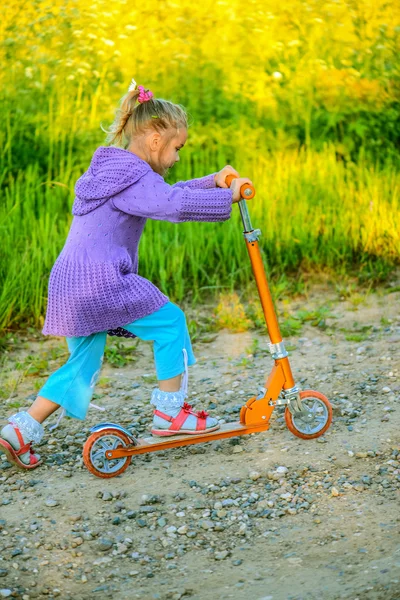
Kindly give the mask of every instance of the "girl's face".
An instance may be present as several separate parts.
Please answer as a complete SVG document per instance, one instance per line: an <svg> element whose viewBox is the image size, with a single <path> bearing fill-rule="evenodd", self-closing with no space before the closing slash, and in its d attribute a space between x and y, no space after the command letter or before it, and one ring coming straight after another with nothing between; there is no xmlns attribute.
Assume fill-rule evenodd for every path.
<svg viewBox="0 0 400 600"><path fill-rule="evenodd" d="M146 132L145 134L134 139L127 149L132 152L150 164L153 170L164 177L169 169L174 166L175 163L179 161L179 151L184 145L188 137L188 133L185 127L180 128L167 131L162 134L154 130Z"/></svg>
<svg viewBox="0 0 400 600"><path fill-rule="evenodd" d="M187 129L182 127L176 130L176 134L171 138L169 140L165 147L161 148L158 155L157 166L157 171L160 175L165 176L168 170L174 166L174 164L180 160L179 152L186 142L188 135Z"/></svg>

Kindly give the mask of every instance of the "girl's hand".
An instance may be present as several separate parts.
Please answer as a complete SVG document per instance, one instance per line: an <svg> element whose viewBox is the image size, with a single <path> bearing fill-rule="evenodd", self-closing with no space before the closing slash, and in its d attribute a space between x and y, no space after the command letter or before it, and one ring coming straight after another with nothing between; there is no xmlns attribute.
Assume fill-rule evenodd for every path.
<svg viewBox="0 0 400 600"><path fill-rule="evenodd" d="M233 196L232 203L236 203L240 201L242 199L240 190L243 185L244 184L248 184L253 185L251 180L247 178L240 178L240 177L232 180L230 187L233 193Z"/></svg>
<svg viewBox="0 0 400 600"><path fill-rule="evenodd" d="M225 181L226 177L231 174L236 175L234 176L239 177L239 173L231 166L227 164L222 170L215 174L214 179L217 187L225 188L229 188L228 187Z"/></svg>

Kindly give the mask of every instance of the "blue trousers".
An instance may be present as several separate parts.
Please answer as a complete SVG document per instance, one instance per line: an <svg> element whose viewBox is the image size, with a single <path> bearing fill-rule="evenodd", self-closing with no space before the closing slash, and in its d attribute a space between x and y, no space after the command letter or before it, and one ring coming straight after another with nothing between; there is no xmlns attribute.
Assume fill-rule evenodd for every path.
<svg viewBox="0 0 400 600"><path fill-rule="evenodd" d="M52 374L37 394L61 406L67 416L83 420L86 416L100 372L104 356L107 334L107 330L87 336L66 338L70 354L68 361ZM189 366L196 363L191 344L185 316L182 310L173 303L169 302L157 311L128 325L123 325L123 328L134 334L140 339L154 342L153 348L156 371L158 380L168 379L177 376L185 371L184 349L186 350L187 362Z"/></svg>

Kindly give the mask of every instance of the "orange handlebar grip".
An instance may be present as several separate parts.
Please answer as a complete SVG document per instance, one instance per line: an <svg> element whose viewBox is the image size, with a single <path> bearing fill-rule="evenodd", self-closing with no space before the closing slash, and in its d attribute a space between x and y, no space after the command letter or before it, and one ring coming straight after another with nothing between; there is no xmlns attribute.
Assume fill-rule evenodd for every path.
<svg viewBox="0 0 400 600"><path fill-rule="evenodd" d="M249 184L243 184L241 187L240 191L241 195L242 198L247 200L252 199L255 195L255 187ZM233 179L237 178L237 176L232 174L228 175L225 180L225 181L229 188L231 184Z"/></svg>

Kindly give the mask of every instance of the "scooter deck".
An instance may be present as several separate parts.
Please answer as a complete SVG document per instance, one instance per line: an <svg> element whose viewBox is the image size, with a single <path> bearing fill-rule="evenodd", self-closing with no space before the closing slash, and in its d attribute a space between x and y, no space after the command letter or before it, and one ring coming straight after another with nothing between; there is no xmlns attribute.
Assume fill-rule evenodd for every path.
<svg viewBox="0 0 400 600"><path fill-rule="evenodd" d="M221 425L218 430L205 434L195 434L175 435L168 437L163 437L137 438L137 446L124 447L120 447L113 450L108 450L104 453L108 459L118 458L163 450L200 443L213 441L221 439L249 434L267 430L269 427L269 422L256 425L244 425L239 422L229 422Z"/></svg>

